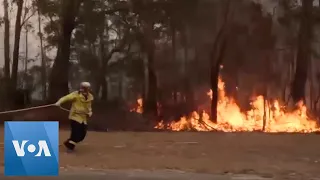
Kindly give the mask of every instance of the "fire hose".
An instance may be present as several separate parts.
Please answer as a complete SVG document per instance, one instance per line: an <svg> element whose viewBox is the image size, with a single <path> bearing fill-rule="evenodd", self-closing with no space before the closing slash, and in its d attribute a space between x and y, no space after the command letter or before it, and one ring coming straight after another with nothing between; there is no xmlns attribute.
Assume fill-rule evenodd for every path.
<svg viewBox="0 0 320 180"><path fill-rule="evenodd" d="M0 116L2 114L6 114L15 113L27 111L39 109L50 107L55 107L53 106L58 107L54 104L50 104L46 105L38 106L26 108L13 110L4 111L0 112ZM61 109L65 111L70 112L70 110L62 107L61 106L57 106ZM76 112L75 113L83 114L87 114L88 113ZM0 148L3 144L4 143L0 143ZM61 146L61 145L62 144L58 145Z"/></svg>
<svg viewBox="0 0 320 180"><path fill-rule="evenodd" d="M46 105L38 106L26 108L13 110L4 111L0 112L0 116L2 114L6 114L15 113L27 111L39 109L50 107L54 107L54 106L58 107L54 104L50 104ZM62 107L61 106L57 106L61 109L67 112L70 112L70 110ZM75 113L84 114L81 112L77 112ZM85 114L87 114L86 112Z"/></svg>

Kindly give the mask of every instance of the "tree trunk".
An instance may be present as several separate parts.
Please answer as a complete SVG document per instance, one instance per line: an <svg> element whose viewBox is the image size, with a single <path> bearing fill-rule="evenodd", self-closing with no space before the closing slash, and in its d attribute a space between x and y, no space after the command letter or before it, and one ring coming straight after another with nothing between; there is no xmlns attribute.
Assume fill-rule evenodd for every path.
<svg viewBox="0 0 320 180"><path fill-rule="evenodd" d="M28 37L29 31L27 27L26 28L26 35L25 33L26 37L26 40L25 38L26 42L25 41L26 46L25 44L26 48L25 46L26 50L24 51L26 51L24 63L24 74L26 75L28 71L28 57L29 59L28 54L29 53L28 46ZM25 82L27 80L25 77Z"/></svg>
<svg viewBox="0 0 320 180"><path fill-rule="evenodd" d="M101 95L101 99L107 101L108 101L108 84L106 79L104 77L104 80L101 84L101 92L102 90Z"/></svg>
<svg viewBox="0 0 320 180"><path fill-rule="evenodd" d="M78 13L80 7L81 1L79 0L62 0L62 11L60 19L61 19L61 30L58 43L58 48L56 58L53 65L50 77L49 92L49 101L54 102L62 96L66 95L69 91L68 85L69 63L70 52L71 38L72 32L76 25L75 19Z"/></svg>
<svg viewBox="0 0 320 180"><path fill-rule="evenodd" d="M144 24L144 34L145 32L144 40L145 46L144 44L145 51L146 49L148 64L147 62L148 74L148 81L147 98L145 102L144 111L145 114L153 115L157 116L157 79L154 67L154 63L155 45L153 31L153 24L151 21L147 20Z"/></svg>
<svg viewBox="0 0 320 180"><path fill-rule="evenodd" d="M262 131L265 131L266 127L267 115L267 111L265 110L267 110L266 106L268 102L267 99L268 99L267 96L268 95L267 90L267 86L265 83L264 87L263 100L263 112L264 110L263 114L263 118Z"/></svg>
<svg viewBox="0 0 320 180"><path fill-rule="evenodd" d="M106 77L106 72L107 64L109 60L106 60L106 53L104 37L104 26L103 24L102 29L99 35L100 43L100 70L99 70L97 79L98 81L96 91L97 91L96 94L99 95L101 90L101 100L107 100L107 87L106 80L105 75ZM108 30L107 31L108 33Z"/></svg>
<svg viewBox="0 0 320 180"><path fill-rule="evenodd" d="M107 100L108 96L107 89L107 84L105 76L106 76L106 71L107 65L109 60L106 60L105 47L104 42L102 39L100 43L101 62L101 68L99 72L98 73L98 80L97 89L99 94L101 89L101 100ZM102 37L99 38L103 38L103 35Z"/></svg>
<svg viewBox="0 0 320 180"><path fill-rule="evenodd" d="M218 54L216 58L216 62L214 63L212 63L211 70L211 86L212 92L211 111L211 120L215 123L217 123L217 115L218 97L218 83L220 71L220 67L222 63L223 59L225 55L226 45L226 41L225 37L221 37L223 38L221 44L218 36L217 43L218 45L219 43L221 47L219 49L218 47L213 49L213 51L211 55L211 59L215 59L213 55Z"/></svg>
<svg viewBox="0 0 320 180"><path fill-rule="evenodd" d="M4 74L8 84L9 84L10 74L10 22L8 12L9 5L7 0L5 0L3 1L4 11L4 46L4 56L5 62L4 66L5 74Z"/></svg>
<svg viewBox="0 0 320 180"><path fill-rule="evenodd" d="M15 36L14 40L13 59L11 76L11 86L10 88L12 92L16 90L17 86L18 71L19 57L20 40L21 30L21 20L23 5L23 0L18 0L16 1L17 7L17 12L15 26Z"/></svg>
<svg viewBox="0 0 320 180"><path fill-rule="evenodd" d="M225 53L227 43L226 34L228 22L228 18L231 4L231 0L227 0L229 1L226 1L226 9L224 15L224 20L222 25L218 32L214 42L213 45L210 56L211 68L211 88L212 92L211 109L211 120L215 123L217 123L217 116L218 96L218 84L220 69Z"/></svg>
<svg viewBox="0 0 320 180"><path fill-rule="evenodd" d="M98 73L98 81L97 88L100 92L100 87L102 91L102 93L101 99L103 99L107 100L108 96L108 91L107 86L108 88L107 82L105 77L106 75L108 63L109 61L112 57L114 53L122 51L125 47L127 43L127 40L129 35L129 31L128 31L124 34L123 38L119 44L117 44L115 48L110 51L106 56L105 51L105 46L104 42L101 42L100 44L101 58L102 62L101 63L101 67ZM99 38L103 38L103 36Z"/></svg>
<svg viewBox="0 0 320 180"><path fill-rule="evenodd" d="M143 53L142 57L143 59L143 65L144 69L143 67L144 72L143 72L144 74L143 89L142 95L143 99L143 112L145 115L145 110L147 102L148 94L149 81L149 77L148 62L148 58L146 54L147 53Z"/></svg>
<svg viewBox="0 0 320 180"><path fill-rule="evenodd" d="M172 60L174 63L175 65L176 57L176 31L175 24L173 23L171 23L171 29L172 41L171 39L172 47ZM177 105L178 104L177 99L177 97L178 89L176 84L174 84L173 95L173 101L174 105Z"/></svg>
<svg viewBox="0 0 320 180"><path fill-rule="evenodd" d="M46 65L45 56L43 46L43 36L41 26L41 18L40 9L38 9L38 27L40 43L41 61L41 69L42 91L42 99L45 100L46 100L47 90L47 82Z"/></svg>
<svg viewBox="0 0 320 180"><path fill-rule="evenodd" d="M194 96L192 88L192 77L189 77L189 56L188 58L189 50L189 29L188 25L186 25L182 35L182 42L184 49L184 87L186 103L187 109L186 108L187 113L194 110L195 109Z"/></svg>
<svg viewBox="0 0 320 180"><path fill-rule="evenodd" d="M4 12L4 62L4 73L5 85L5 89L4 100L7 102L5 103L10 103L9 101L10 83L10 28L9 11L9 7L8 0L4 0L3 2Z"/></svg>
<svg viewBox="0 0 320 180"><path fill-rule="evenodd" d="M24 80L23 85L24 83L24 89L27 89L28 87L27 83L28 79L27 81L28 75L27 76L28 68L28 31L29 33L28 28L26 25L25 30L25 54L24 69Z"/></svg>
<svg viewBox="0 0 320 180"><path fill-rule="evenodd" d="M314 74L313 71L313 59L310 59L309 69L309 73L308 74L310 83L309 86L309 94L310 92L309 96L310 100L309 98L310 103L309 107L312 112L314 109L313 105L314 99L314 86L313 79L314 81L313 74Z"/></svg>
<svg viewBox="0 0 320 180"><path fill-rule="evenodd" d="M294 102L295 103L300 102L298 101L302 100L305 102L305 89L308 71L308 67L310 62L311 56L311 48L312 26L313 28L312 21L312 16L313 0L302 0L302 11L300 25L297 56L296 65L296 70L293 83L292 84L291 94Z"/></svg>
<svg viewBox="0 0 320 180"><path fill-rule="evenodd" d="M146 113L149 113L156 116L157 114L157 79L154 68L154 45L152 48L151 46L148 52L148 76L149 76L147 100L146 109Z"/></svg>
<svg viewBox="0 0 320 180"><path fill-rule="evenodd" d="M121 72L119 73L118 84L118 90L119 98L120 100L124 100L123 91L123 72Z"/></svg>

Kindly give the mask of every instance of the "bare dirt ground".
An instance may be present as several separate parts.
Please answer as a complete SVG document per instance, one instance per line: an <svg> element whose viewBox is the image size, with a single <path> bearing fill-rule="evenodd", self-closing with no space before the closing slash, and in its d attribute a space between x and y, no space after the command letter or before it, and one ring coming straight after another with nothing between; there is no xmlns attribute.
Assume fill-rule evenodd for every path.
<svg viewBox="0 0 320 180"><path fill-rule="evenodd" d="M60 150L60 165L62 170L73 169L101 170L105 169L122 170L132 169L151 170L178 170L196 173L215 174L257 174L263 177L282 179L301 179L306 180L317 177L320 178L320 135L312 134L274 134L252 133L213 133L179 132L175 133L165 132L152 132L148 133L140 132L89 132L87 137L84 142L77 147L77 152L73 154L66 154L62 146ZM61 131L60 136L61 143L69 136L69 131ZM3 156L0 156L0 172L3 172ZM3 137L0 140L0 153L3 154ZM2 128L0 136L3 136Z"/></svg>

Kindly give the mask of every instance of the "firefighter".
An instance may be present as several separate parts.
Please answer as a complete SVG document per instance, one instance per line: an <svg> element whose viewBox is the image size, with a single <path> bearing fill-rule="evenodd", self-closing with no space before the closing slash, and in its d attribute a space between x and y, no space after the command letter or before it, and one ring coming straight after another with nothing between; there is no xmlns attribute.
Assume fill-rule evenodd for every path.
<svg viewBox="0 0 320 180"><path fill-rule="evenodd" d="M92 94L90 92L90 88L91 86L89 82L82 82L78 91L73 92L59 99L55 104L57 106L62 106L60 105L66 102L71 102L72 104L69 115L69 119L71 124L71 134L69 138L64 143L65 147L67 148L68 152L72 152L75 148L75 147L79 142L83 141L87 133L87 121L92 115L92 102L94 98Z"/></svg>

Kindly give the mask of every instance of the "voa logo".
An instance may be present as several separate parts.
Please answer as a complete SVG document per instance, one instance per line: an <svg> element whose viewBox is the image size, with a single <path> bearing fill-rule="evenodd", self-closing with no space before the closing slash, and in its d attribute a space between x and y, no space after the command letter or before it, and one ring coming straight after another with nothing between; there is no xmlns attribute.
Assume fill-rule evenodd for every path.
<svg viewBox="0 0 320 180"><path fill-rule="evenodd" d="M29 143L29 140L23 140L20 142L17 140L12 140L13 145L16 153L18 157L24 157L26 153L25 152L25 148L30 153L35 153L37 150L37 155L36 153L35 157L41 157L43 153L45 157L51 157L51 154L46 141L44 140L39 140L37 145L31 144L27 145L27 148L26 145L28 141Z"/></svg>

